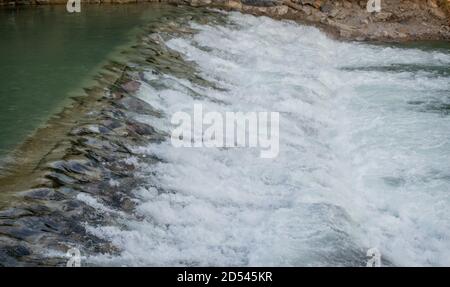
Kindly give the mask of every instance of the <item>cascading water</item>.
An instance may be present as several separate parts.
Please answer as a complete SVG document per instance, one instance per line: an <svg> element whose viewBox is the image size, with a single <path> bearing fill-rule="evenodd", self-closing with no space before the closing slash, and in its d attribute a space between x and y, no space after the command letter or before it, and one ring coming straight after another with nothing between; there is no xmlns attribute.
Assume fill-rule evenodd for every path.
<svg viewBox="0 0 450 287"><path fill-rule="evenodd" d="M366 250L374 247L380 250L384 265L450 265L450 210L450 116L450 54L444 51L431 51L339 42L330 39L317 29L267 18L231 13L226 15L227 24L190 23L195 33L181 33L164 38L156 34L148 36L164 41L167 48L182 55L183 61L195 68L206 82L193 80L193 72L185 66L172 66L174 73L154 71L151 63L140 68L145 69L139 96L160 112L160 117L140 116L140 120L168 134L173 128L170 123L171 115L179 111L192 112L194 104L201 103L206 111L280 111L280 154L274 159L260 158L258 150L243 148L174 148L168 135L166 141L137 148L135 152L158 159L157 163L143 164L130 157L130 162L140 166L138 176L147 182L134 191L139 198L135 216L122 216L122 226L90 226L90 232L111 241L121 250L118 256L96 256L88 258L93 264L169 266L238 265L315 266L338 265L366 265ZM100 203L86 199L97 207Z"/></svg>

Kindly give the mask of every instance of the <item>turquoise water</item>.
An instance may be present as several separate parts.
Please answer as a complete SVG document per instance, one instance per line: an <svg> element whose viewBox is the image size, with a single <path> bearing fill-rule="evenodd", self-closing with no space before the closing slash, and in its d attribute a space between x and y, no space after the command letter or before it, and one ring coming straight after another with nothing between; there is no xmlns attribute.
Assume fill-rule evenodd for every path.
<svg viewBox="0 0 450 287"><path fill-rule="evenodd" d="M125 5L111 6L83 5L81 13L68 14L63 6L51 6L0 10L0 158L6 154L39 126L45 122L49 115L59 110L69 97L82 94L82 87L87 86L90 77L104 61L113 57L112 52L119 47L128 44L133 38L133 31L156 9L145 4L140 5Z"/></svg>

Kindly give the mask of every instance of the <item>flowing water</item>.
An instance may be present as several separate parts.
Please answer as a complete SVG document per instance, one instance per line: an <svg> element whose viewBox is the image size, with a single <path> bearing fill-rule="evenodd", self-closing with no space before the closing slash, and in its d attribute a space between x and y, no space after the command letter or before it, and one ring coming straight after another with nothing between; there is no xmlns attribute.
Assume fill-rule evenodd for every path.
<svg viewBox="0 0 450 287"><path fill-rule="evenodd" d="M365 265L368 248L379 248L384 265L450 265L450 46L444 43L439 46L399 47L339 42L329 38L317 29L288 22L234 13L211 13L212 20L190 21L190 27L181 27L179 33L154 33L147 36L160 42L160 57L137 65L143 71L138 96L160 112L160 117L140 115L140 120L168 134L174 128L170 123L172 114L178 111L192 112L194 104L201 103L206 111L280 111L280 154L274 159L259 158L259 150L243 148L174 148L169 140L137 147L135 153L158 159L156 163L145 163L132 156L128 162L140 168L136 176L145 182L133 191L138 198L135 214L123 214L88 194L79 195L79 199L93 206L100 212L119 214L120 224L108 226L86 226L90 232L111 242L121 250L118 255L93 255L86 258L91 264L108 265L190 266L217 265L261 265L292 266ZM164 59L168 52L182 57Z"/></svg>
<svg viewBox="0 0 450 287"><path fill-rule="evenodd" d="M450 259L450 68L450 46L444 43L439 46L397 47L339 42L328 38L317 29L296 24L234 13L225 15L227 24L190 23L195 33L165 38L165 46L180 53L185 61L195 66L200 75L213 85L204 85L190 81L179 73L161 73L148 66L138 95L161 112L162 118L144 117L140 119L168 133L174 128L170 125L171 115L178 111L192 112L194 104L201 103L207 111L280 111L280 155L274 159L261 159L256 149L190 148L174 148L169 140L139 148L136 152L150 155L160 160L155 164L141 164L139 176L148 182L134 191L140 197L135 217L124 217L122 227L112 226L90 227L90 231L111 241L122 250L120 256L97 256L89 259L95 264L132 265L278 265L287 266L366 265L366 250L374 247L380 250L384 265L450 265Z"/></svg>

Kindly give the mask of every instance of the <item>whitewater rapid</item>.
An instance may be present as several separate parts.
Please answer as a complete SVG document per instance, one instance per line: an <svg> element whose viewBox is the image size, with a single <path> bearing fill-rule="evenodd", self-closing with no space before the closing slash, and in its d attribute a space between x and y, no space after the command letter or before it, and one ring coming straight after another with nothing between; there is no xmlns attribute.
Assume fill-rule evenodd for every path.
<svg viewBox="0 0 450 287"><path fill-rule="evenodd" d="M201 103L206 111L275 111L280 113L280 153L275 159L260 158L258 150L243 148L173 148L169 136L165 142L137 148L135 152L160 159L156 164L143 164L130 157L130 162L139 165L139 176L147 182L135 191L139 199L135 216L124 216L121 226L89 227L90 232L112 241L121 251L119 256L98 256L88 259L95 264L163 266L262 266L292 266L365 265L368 248L378 248L385 265L450 265L450 83L449 78L450 54L442 51L430 51L340 42L331 39L317 29L283 21L234 13L229 13L226 25L190 23L196 34L182 35L166 40L167 47L180 53L185 61L193 63L201 76L215 86L200 85L174 75L155 73L150 66L145 68L145 77L138 95L162 113L162 117L142 116L141 120L169 134L173 128L170 123L171 115L178 111L192 112L194 104Z"/></svg>

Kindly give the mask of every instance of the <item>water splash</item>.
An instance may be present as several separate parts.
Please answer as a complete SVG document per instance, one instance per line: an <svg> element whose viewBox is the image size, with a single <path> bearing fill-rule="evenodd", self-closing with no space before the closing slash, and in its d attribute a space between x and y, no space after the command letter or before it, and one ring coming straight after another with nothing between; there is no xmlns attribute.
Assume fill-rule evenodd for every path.
<svg viewBox="0 0 450 287"><path fill-rule="evenodd" d="M169 68L163 70L154 63L147 66L139 96L160 111L162 117L143 117L139 119L170 134L170 116L177 111L191 111L195 102L212 111L257 111L264 110L280 112L280 155L274 160L260 159L257 151L250 149L175 149L167 141L142 147L135 151L160 159L157 164L141 164L139 176L146 179L147 184L134 191L140 198L135 220L124 219L125 228L110 226L90 228L90 232L110 240L123 251L119 257L100 256L91 258L94 264L196 266L210 265L341 266L355 265L366 266L366 250L373 247L379 248L384 264L405 265L450 265L449 191L450 187L450 119L445 111L449 101L450 82L447 73L436 73L439 69L448 71L450 53L337 42L328 38L317 29L283 21L230 13L226 25L191 23L194 32L165 38L166 52L181 54L181 59L173 60L172 73ZM391 69L402 65L416 68Z"/></svg>

